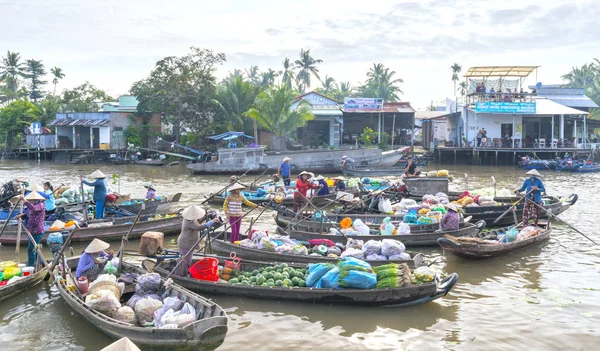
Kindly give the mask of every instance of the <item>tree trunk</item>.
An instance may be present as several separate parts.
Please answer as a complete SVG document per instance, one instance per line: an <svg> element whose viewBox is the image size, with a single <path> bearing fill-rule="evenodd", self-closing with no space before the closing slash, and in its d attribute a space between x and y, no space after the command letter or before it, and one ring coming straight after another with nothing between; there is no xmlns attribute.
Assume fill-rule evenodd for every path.
<svg viewBox="0 0 600 351"><path fill-rule="evenodd" d="M257 122L255 118L253 118L253 126L255 142L260 145L259 143L258 134L257 126Z"/></svg>

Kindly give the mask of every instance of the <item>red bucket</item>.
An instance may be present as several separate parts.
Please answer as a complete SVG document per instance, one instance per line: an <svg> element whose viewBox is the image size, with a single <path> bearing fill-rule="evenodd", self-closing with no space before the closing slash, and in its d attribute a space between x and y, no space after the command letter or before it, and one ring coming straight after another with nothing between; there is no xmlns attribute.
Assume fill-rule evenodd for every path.
<svg viewBox="0 0 600 351"><path fill-rule="evenodd" d="M218 260L214 258L205 258L195 263L195 264L190 267L189 272L192 277L199 280L213 281L215 282L219 280L218 267Z"/></svg>

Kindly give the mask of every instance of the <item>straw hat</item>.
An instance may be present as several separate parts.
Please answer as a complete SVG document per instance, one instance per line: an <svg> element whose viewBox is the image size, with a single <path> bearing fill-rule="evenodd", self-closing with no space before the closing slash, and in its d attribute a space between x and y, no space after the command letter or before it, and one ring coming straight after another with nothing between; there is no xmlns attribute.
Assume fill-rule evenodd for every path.
<svg viewBox="0 0 600 351"><path fill-rule="evenodd" d="M97 253L104 250L108 249L110 246L109 244L99 239L95 238L94 238L92 242L86 247L85 252L86 253Z"/></svg>
<svg viewBox="0 0 600 351"><path fill-rule="evenodd" d="M456 204L452 203L448 204L444 206L449 210L451 210L455 212L458 212L458 210L456 206Z"/></svg>
<svg viewBox="0 0 600 351"><path fill-rule="evenodd" d="M26 190L33 192L37 192L40 191L42 192L46 190L41 186L37 184L33 184L26 188Z"/></svg>
<svg viewBox="0 0 600 351"><path fill-rule="evenodd" d="M289 161L292 159L289 157L284 157L283 160L283 162Z"/></svg>
<svg viewBox="0 0 600 351"><path fill-rule="evenodd" d="M91 178L98 179L102 179L107 177L99 170L97 170L95 171L88 176Z"/></svg>
<svg viewBox="0 0 600 351"><path fill-rule="evenodd" d="M201 218L205 216L206 212L205 210L200 207L196 205L192 205L182 211L182 217L187 220L196 220Z"/></svg>
<svg viewBox="0 0 600 351"><path fill-rule="evenodd" d="M345 155L343 157L342 155L342 160L346 159L349 157Z"/></svg>
<svg viewBox="0 0 600 351"><path fill-rule="evenodd" d="M50 228L54 228L63 229L65 227L65 223L59 220L55 220L51 225Z"/></svg>
<svg viewBox="0 0 600 351"><path fill-rule="evenodd" d="M311 176L311 173L310 173L306 171L302 171L299 175L299 176L306 175Z"/></svg>
<svg viewBox="0 0 600 351"><path fill-rule="evenodd" d="M45 200L45 198L36 191L32 191L24 198L27 200Z"/></svg>
<svg viewBox="0 0 600 351"><path fill-rule="evenodd" d="M533 169L531 170L526 173L528 175L532 175L540 177L542 175L535 169Z"/></svg>
<svg viewBox="0 0 600 351"><path fill-rule="evenodd" d="M245 185L244 187L243 185L239 183L235 183L235 184L228 188L229 191L245 189Z"/></svg>
<svg viewBox="0 0 600 351"><path fill-rule="evenodd" d="M318 175L315 179L316 180L324 180L325 179L322 175Z"/></svg>

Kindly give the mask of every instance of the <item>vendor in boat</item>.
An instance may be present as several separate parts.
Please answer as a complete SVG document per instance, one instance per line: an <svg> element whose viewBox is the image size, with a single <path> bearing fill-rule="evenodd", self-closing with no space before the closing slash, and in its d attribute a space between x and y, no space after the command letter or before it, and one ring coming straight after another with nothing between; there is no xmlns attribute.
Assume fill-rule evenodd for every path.
<svg viewBox="0 0 600 351"><path fill-rule="evenodd" d="M152 184L147 184L143 187L146 188L147 192L145 198L145 200L153 200L157 199L158 196L155 189L153 188Z"/></svg>
<svg viewBox="0 0 600 351"><path fill-rule="evenodd" d="M104 218L104 209L105 205L106 197L108 193L107 186L105 180L106 176L99 170L96 170L88 177L96 179L93 182L87 181L81 178L82 183L90 186L94 187L94 201L96 204L96 219L100 219Z"/></svg>
<svg viewBox="0 0 600 351"><path fill-rule="evenodd" d="M306 201L306 197L309 189L314 189L318 188L318 185L310 182L310 178L314 175L310 172L302 171L299 175L296 181L296 191L294 194L294 212L297 212L305 207Z"/></svg>
<svg viewBox="0 0 600 351"><path fill-rule="evenodd" d="M315 178L315 179L318 183L319 186L321 186L321 188L317 193L318 196L322 196L327 195L330 193L328 184L327 183L325 179L322 175L320 175Z"/></svg>
<svg viewBox="0 0 600 351"><path fill-rule="evenodd" d="M375 212L379 212L379 202L384 199L386 195L385 194L383 190L375 190L370 194L371 198L371 200L369 206L369 210Z"/></svg>
<svg viewBox="0 0 600 351"><path fill-rule="evenodd" d="M344 169L350 170L354 170L355 168L355 161L351 158L345 155L342 158L341 168Z"/></svg>
<svg viewBox="0 0 600 351"><path fill-rule="evenodd" d="M523 211L523 220L522 224L525 226L529 224L529 222L533 217L534 225L538 225L540 210L541 205L542 207L542 192L545 192L545 188L543 183L540 178L540 174L535 168L525 173L530 176L524 182L520 189L516 190L515 193L518 194L525 191L526 195L524 208Z"/></svg>
<svg viewBox="0 0 600 351"><path fill-rule="evenodd" d="M28 247L27 251L28 255L28 266L32 267L36 263L37 253L35 246L40 243L44 235L45 230L44 223L46 211L44 200L46 199L35 190L38 185L34 185L34 189L26 196L20 195L19 197L27 208L26 215L25 226L32 236L36 243L32 242L30 238L28 241ZM16 218L21 218L23 214L16 216Z"/></svg>
<svg viewBox="0 0 600 351"><path fill-rule="evenodd" d="M106 251L110 245L100 239L94 238L92 242L88 245L79 259L75 278L86 277L90 283L95 280L103 272L107 262L113 259L114 253L112 250Z"/></svg>
<svg viewBox="0 0 600 351"><path fill-rule="evenodd" d="M282 162L278 170L278 174L283 180L285 186L290 186L291 182L291 178L292 174L291 169L291 163L290 165L291 158L289 157L284 157Z"/></svg>
<svg viewBox="0 0 600 351"><path fill-rule="evenodd" d="M56 210L55 200L54 193L54 189L50 182L44 182L43 185L44 188L43 195L41 194L45 199L46 215L54 214Z"/></svg>
<svg viewBox="0 0 600 351"><path fill-rule="evenodd" d="M407 160L407 165L405 169L405 175L407 178L411 177L415 177L420 176L421 172L419 168L414 161L413 157L408 155Z"/></svg>
<svg viewBox="0 0 600 351"><path fill-rule="evenodd" d="M255 208L259 206L248 200L241 194L241 190L245 188L242 184L237 183L229 188L230 194L226 198L223 205L224 210L231 227L230 241L233 243L240 240L241 218L243 216L242 205Z"/></svg>
<svg viewBox="0 0 600 351"><path fill-rule="evenodd" d="M187 273L192 264L193 253L189 252L198 249L194 245L199 245L200 232L211 227L215 224L221 224L221 220L218 217L205 223L201 223L206 219L206 211L198 206L193 205L182 211L183 222L181 232L177 240L177 244L180 251L182 261L180 265L180 269L178 275L183 277L187 276Z"/></svg>
<svg viewBox="0 0 600 351"><path fill-rule="evenodd" d="M457 205L453 203L449 203L451 204L446 205L447 211L440 221L442 231L455 231L459 229L460 225L460 215L456 206Z"/></svg>
<svg viewBox="0 0 600 351"><path fill-rule="evenodd" d="M345 191L346 189L345 178L341 177L335 177L332 179L336 181L335 189L337 191Z"/></svg>

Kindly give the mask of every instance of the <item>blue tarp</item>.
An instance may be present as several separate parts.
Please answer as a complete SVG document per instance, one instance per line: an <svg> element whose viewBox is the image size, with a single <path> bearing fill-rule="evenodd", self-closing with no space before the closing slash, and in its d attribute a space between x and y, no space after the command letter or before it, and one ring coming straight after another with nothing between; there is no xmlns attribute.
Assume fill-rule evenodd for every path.
<svg viewBox="0 0 600 351"><path fill-rule="evenodd" d="M221 139L227 140L231 140L237 138L241 136L242 137L253 139L254 137L246 135L242 132L227 132L222 134L211 136L206 137L213 140L223 140Z"/></svg>

